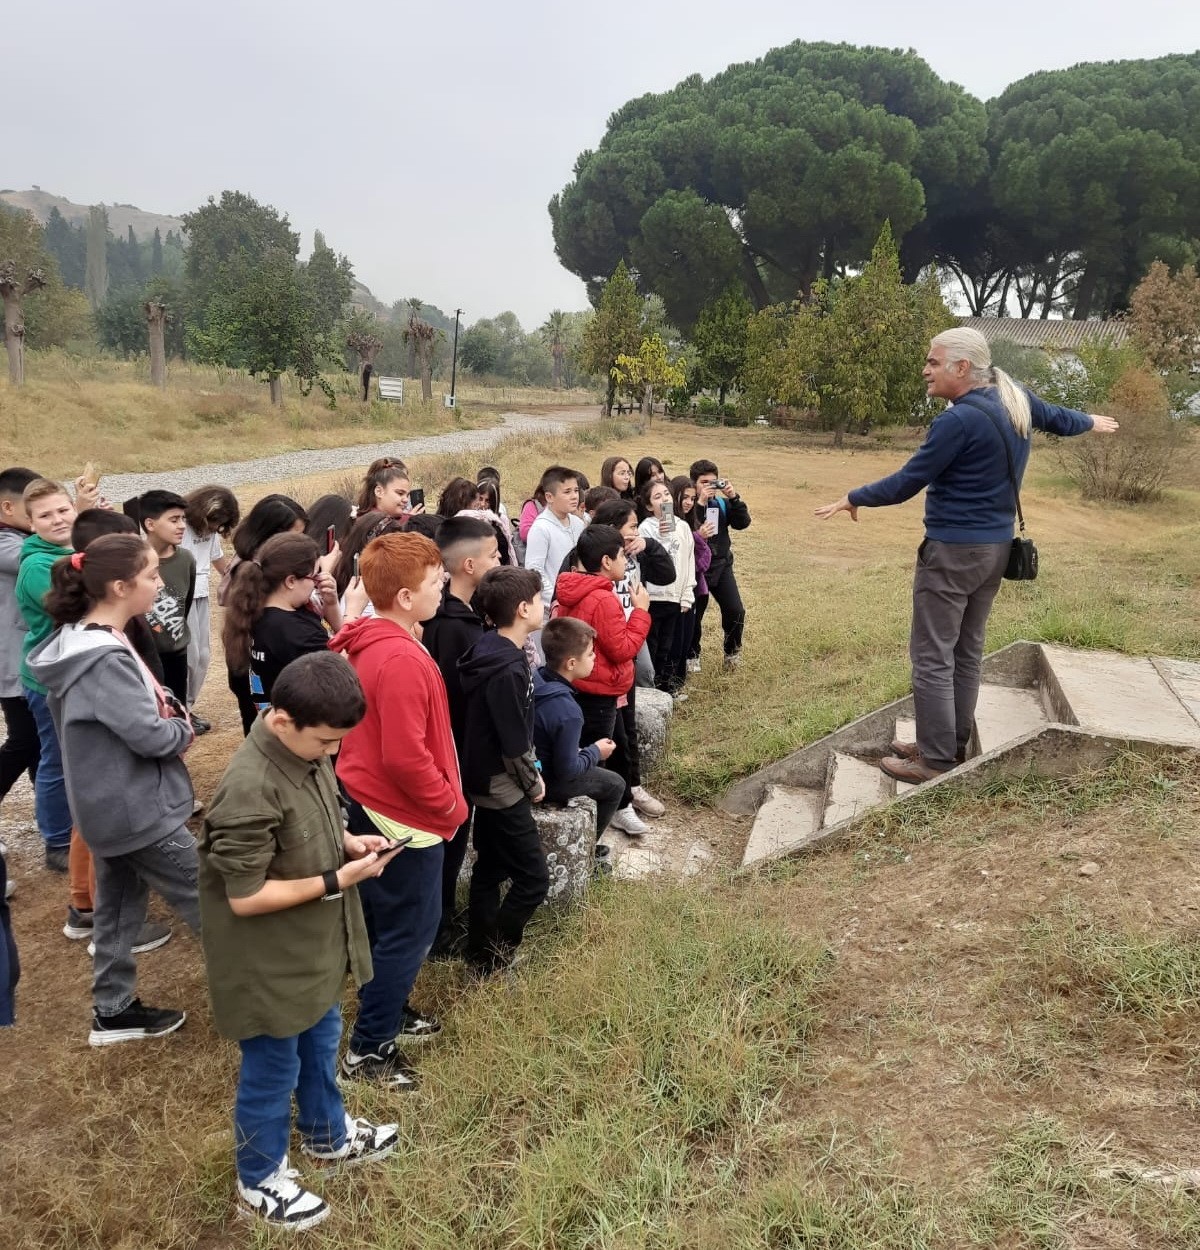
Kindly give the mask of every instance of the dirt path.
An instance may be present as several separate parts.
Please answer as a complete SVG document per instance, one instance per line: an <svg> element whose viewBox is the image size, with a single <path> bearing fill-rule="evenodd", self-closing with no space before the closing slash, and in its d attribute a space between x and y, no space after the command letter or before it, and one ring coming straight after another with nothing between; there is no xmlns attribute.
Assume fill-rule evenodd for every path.
<svg viewBox="0 0 1200 1250"><path fill-rule="evenodd" d="M112 474L104 478L104 493L112 500L126 499L152 489L169 489L183 493L212 482L232 487L253 482L292 480L311 474L363 466L384 454L404 458L448 452L489 450L515 434L528 432L563 433L569 427L597 421L597 408L572 408L536 414L515 412L503 413L500 426L321 449L298 450L246 460L195 465L151 473Z"/></svg>

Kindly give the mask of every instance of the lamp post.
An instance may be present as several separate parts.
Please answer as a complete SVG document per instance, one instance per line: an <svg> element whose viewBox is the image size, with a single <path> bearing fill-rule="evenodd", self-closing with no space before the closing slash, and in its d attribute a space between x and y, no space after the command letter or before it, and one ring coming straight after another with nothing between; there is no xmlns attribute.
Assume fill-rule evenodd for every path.
<svg viewBox="0 0 1200 1250"><path fill-rule="evenodd" d="M455 308L455 323L452 356L452 373L451 388L448 407L455 408L456 369L457 357L457 346L459 331L459 322L463 309Z"/></svg>

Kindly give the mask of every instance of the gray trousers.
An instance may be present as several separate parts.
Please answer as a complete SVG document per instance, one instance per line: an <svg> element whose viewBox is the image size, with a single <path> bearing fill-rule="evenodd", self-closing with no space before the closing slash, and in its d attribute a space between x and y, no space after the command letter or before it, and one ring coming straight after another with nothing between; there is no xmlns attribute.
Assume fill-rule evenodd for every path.
<svg viewBox="0 0 1200 1250"><path fill-rule="evenodd" d="M146 916L149 889L153 888L197 935L200 928L197 882L198 877L196 842L189 830L185 827L147 846L123 855L107 857L92 853L95 872L93 995L94 1008L103 1016L121 1013L135 997L136 960L131 950Z"/></svg>
<svg viewBox="0 0 1200 1250"><path fill-rule="evenodd" d="M198 698L210 667L211 655L211 623L210 600L206 596L194 599L188 617L189 642L187 648L188 684L188 707L192 707Z"/></svg>
<svg viewBox="0 0 1200 1250"><path fill-rule="evenodd" d="M978 696L987 619L1009 557L1012 542L971 544L947 543L927 538L918 550L913 587L913 614L910 642L917 745L926 764L937 769L953 768L958 752L965 750L971 736Z"/></svg>

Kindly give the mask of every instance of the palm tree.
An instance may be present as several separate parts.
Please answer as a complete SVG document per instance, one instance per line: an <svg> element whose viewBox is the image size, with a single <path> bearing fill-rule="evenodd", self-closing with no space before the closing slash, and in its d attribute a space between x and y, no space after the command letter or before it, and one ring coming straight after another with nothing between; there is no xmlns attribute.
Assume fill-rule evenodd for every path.
<svg viewBox="0 0 1200 1250"><path fill-rule="evenodd" d="M550 351L553 363L553 387L558 390L562 384L562 362L567 350L568 316L563 310L555 309L549 316L544 324L540 327L539 332Z"/></svg>

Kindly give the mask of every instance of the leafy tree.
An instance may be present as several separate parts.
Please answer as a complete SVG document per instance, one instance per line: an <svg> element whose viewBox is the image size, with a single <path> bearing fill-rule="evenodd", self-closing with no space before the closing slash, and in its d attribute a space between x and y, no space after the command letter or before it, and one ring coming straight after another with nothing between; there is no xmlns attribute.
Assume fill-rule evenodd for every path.
<svg viewBox="0 0 1200 1250"><path fill-rule="evenodd" d="M138 289L126 287L110 293L104 302L95 312L94 317L97 333L102 346L121 355L125 359L136 356L147 349L146 324L142 308L143 301L142 292Z"/></svg>
<svg viewBox="0 0 1200 1250"><path fill-rule="evenodd" d="M164 259L162 238L160 230L157 226L153 234L150 267L151 276L155 276L164 273Z"/></svg>
<svg viewBox="0 0 1200 1250"><path fill-rule="evenodd" d="M1130 320L1133 338L1151 365L1162 372L1189 371L1200 362L1200 278L1194 265L1183 266L1174 276L1163 262L1156 260L1132 294Z"/></svg>
<svg viewBox="0 0 1200 1250"><path fill-rule="evenodd" d="M26 332L24 305L26 298L45 287L50 278L53 263L43 247L41 227L31 213L13 211L0 205L0 295L4 310L4 334L10 381L16 386L24 383L24 352Z"/></svg>
<svg viewBox="0 0 1200 1250"><path fill-rule="evenodd" d="M357 362L357 370L361 382L365 369L369 365L373 367L378 354L385 344L374 317L360 310L356 309L345 326L345 344L355 355ZM364 403L369 397L369 389L364 383L363 390Z"/></svg>
<svg viewBox="0 0 1200 1250"><path fill-rule="evenodd" d="M500 332L490 320L479 320L460 335L459 358L464 368L473 374L481 375L495 372L502 346Z"/></svg>
<svg viewBox="0 0 1200 1250"><path fill-rule="evenodd" d="M841 446L849 425L912 419L924 406L919 366L931 337L954 322L942 300L935 274L910 287L903 283L895 242L886 224L862 273L848 278L815 284L811 300L787 310L763 310L750 322L745 370L748 394L754 401L815 408L834 433L834 446Z"/></svg>
<svg viewBox="0 0 1200 1250"><path fill-rule="evenodd" d="M307 265L308 276L315 302L314 325L319 332L329 334L340 319L353 291L354 279L352 267L346 255L338 255L328 246L320 230L314 232L314 246Z"/></svg>
<svg viewBox="0 0 1200 1250"><path fill-rule="evenodd" d="M1146 60L1077 65L1069 69L1036 73L1010 86L990 104L991 196L1000 215L1021 223L1027 235L1028 259L1036 263L1051 255L1079 254L1082 266L1071 294L1074 317L1083 319L1097 312L1112 314L1126 308L1134 284L1156 256L1176 265L1195 259L1195 240L1200 234L1200 56L1200 52Z"/></svg>
<svg viewBox="0 0 1200 1250"><path fill-rule="evenodd" d="M48 253L54 257L64 284L77 289L83 289L86 270L86 240L83 228L69 224L56 207L51 208L47 221L43 229L43 243Z"/></svg>
<svg viewBox="0 0 1200 1250"><path fill-rule="evenodd" d="M555 389L562 387L563 362L568 350L568 315L560 309L555 309L549 315L547 319L540 328L539 333L550 352L553 361L552 374L552 383Z"/></svg>
<svg viewBox="0 0 1200 1250"><path fill-rule="evenodd" d="M603 415L611 416L617 383L612 371L619 355L634 356L639 351L642 338L641 316L642 303L632 279L623 261L619 261L610 279L604 284L595 314L583 331L579 353L580 362L588 372L602 375L607 380Z"/></svg>
<svg viewBox="0 0 1200 1250"><path fill-rule="evenodd" d="M49 279L44 287L29 296L25 308L26 345L37 350L55 347L70 348L83 351L94 350L95 342L92 312L82 291L63 286L52 266L48 273Z"/></svg>
<svg viewBox="0 0 1200 1250"><path fill-rule="evenodd" d="M698 317L691 338L696 354L698 380L702 386L718 388L718 402L723 406L729 388L739 382L746 356L748 328L753 309L748 299L736 287L732 287L703 309Z"/></svg>
<svg viewBox="0 0 1200 1250"><path fill-rule="evenodd" d="M614 114L599 147L578 157L573 181L549 203L557 252L564 265L593 285L625 258L636 267L641 288L661 294L671 317L686 332L702 308L736 283L757 308L811 289L818 276L829 278L865 259L884 219L903 237L925 220L930 229L959 210L964 187L975 187L986 174L986 115L983 105L953 84L942 82L914 52L799 42L773 50L756 62L733 66L706 83L696 74L664 94L632 100ZM923 239L908 267L915 273L930 245Z"/></svg>
<svg viewBox="0 0 1200 1250"><path fill-rule="evenodd" d="M686 380L686 372L669 358L667 345L659 334L654 334L642 339L637 355L619 354L613 366L613 377L617 383L642 392L641 411L644 419L640 426L644 432L652 420L655 393L683 386Z"/></svg>

